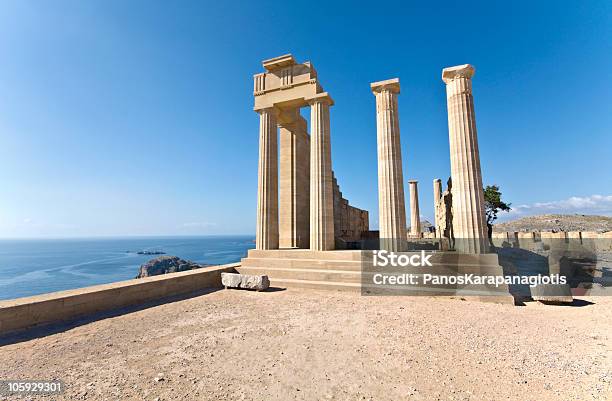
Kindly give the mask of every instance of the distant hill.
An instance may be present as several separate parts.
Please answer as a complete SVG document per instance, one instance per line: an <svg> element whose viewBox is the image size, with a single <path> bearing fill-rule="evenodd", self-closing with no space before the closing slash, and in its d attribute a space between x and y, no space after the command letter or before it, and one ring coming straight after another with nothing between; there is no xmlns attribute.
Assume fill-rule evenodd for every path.
<svg viewBox="0 0 612 401"><path fill-rule="evenodd" d="M550 214L540 215L524 217L519 219L494 225L494 231L499 232L503 232L508 231L512 232L517 231L600 231L598 232L612 231L612 217L593 215L582 215L578 214L572 215Z"/></svg>

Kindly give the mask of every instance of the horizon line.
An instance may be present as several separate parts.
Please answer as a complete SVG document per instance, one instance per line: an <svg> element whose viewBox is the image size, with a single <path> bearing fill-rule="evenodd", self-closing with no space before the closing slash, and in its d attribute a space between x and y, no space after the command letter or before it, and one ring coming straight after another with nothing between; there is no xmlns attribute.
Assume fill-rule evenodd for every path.
<svg viewBox="0 0 612 401"><path fill-rule="evenodd" d="M237 237L241 236L246 237L255 237L255 233L251 234L175 234L177 235L169 234L156 234L134 235L130 234L126 235L96 235L86 236L58 236L16 237L0 237L0 241L7 240L62 240L95 239L126 239L149 238L183 238L206 237Z"/></svg>

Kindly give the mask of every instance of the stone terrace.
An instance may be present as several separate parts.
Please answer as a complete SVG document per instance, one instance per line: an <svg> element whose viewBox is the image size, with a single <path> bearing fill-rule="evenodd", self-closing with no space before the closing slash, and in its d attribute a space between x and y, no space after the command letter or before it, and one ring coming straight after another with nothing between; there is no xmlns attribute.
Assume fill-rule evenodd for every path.
<svg viewBox="0 0 612 401"><path fill-rule="evenodd" d="M448 299L417 297L365 297L352 293L291 289L259 293L236 290L223 290L65 329L57 333L0 346L0 378L62 378L68 387L63 399L182 400L287 400L291 399L456 400L566 400L577 399L604 400L612 398L612 301L604 297L578 301L575 306L553 306L534 303L521 307Z"/></svg>

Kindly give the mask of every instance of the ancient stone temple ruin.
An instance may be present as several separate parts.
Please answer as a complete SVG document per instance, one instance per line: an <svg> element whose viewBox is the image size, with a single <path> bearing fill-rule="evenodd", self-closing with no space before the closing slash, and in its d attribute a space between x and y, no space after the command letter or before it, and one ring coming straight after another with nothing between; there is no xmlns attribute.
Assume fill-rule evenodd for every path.
<svg viewBox="0 0 612 401"><path fill-rule="evenodd" d="M334 104L332 98L323 88L311 63L298 64L291 54L263 61L265 72L254 75L255 111L260 114L257 225L256 249L300 248L322 251L335 249L338 241L359 241L363 232L369 231L367 212L351 206L342 196L332 169L330 133L330 107ZM306 120L300 114L301 107L310 107L311 131L308 136Z"/></svg>
<svg viewBox="0 0 612 401"><path fill-rule="evenodd" d="M370 90L375 95L378 168L379 232L369 231L369 212L353 207L343 196L332 168L330 132L330 109L335 103L324 89L311 62L297 63L291 54L263 61L264 72L254 75L254 110L260 115L256 246L241 263L240 271L249 274L267 274L273 285L348 290L362 290L362 253L354 246L366 243L365 239L377 238L375 249L400 252L414 251L424 241L419 212L417 180L408 181L410 196L410 231L407 226L398 106L400 83L397 78L371 83ZM451 172L447 190L443 191L441 179L434 179L435 233L431 239L439 251L432 256L440 268L457 272L465 269L497 275L502 273L496 254L489 254L484 206L484 199L471 82L475 70L470 64L442 69L442 78L446 86L448 114ZM310 108L310 131L299 110L306 107ZM510 302L511 297L502 289L500 302Z"/></svg>

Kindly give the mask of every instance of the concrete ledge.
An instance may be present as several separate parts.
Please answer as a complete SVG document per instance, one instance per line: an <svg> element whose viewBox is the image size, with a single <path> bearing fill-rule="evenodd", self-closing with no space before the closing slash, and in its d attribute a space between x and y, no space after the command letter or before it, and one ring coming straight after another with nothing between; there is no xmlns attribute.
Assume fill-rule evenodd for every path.
<svg viewBox="0 0 612 401"><path fill-rule="evenodd" d="M118 282L15 299L0 302L0 335L25 329L74 319L96 313L157 300L163 298L191 293L207 288L221 288L221 272L233 272L241 263L234 263L187 271Z"/></svg>

